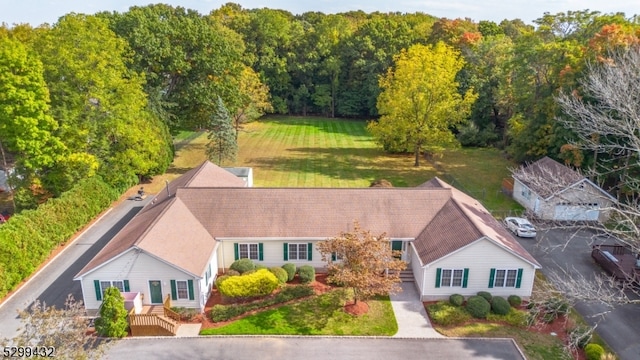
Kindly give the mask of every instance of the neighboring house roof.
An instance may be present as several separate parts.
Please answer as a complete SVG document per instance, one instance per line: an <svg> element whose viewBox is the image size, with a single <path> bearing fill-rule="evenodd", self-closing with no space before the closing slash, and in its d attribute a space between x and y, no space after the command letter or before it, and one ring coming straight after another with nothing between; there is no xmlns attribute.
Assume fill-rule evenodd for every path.
<svg viewBox="0 0 640 360"><path fill-rule="evenodd" d="M393 238L415 238L414 244L423 264L428 264L480 239L489 238L500 246L538 267L536 261L479 202L436 177L416 188L262 188L222 187L233 183L225 180L221 185L193 186L203 184L204 180L193 181L200 175L221 174L208 163L186 173L168 186L168 194L163 191L132 220L76 277L82 277L132 247L137 247L183 270L198 276L202 273L215 246L215 238L329 238L353 229L353 221L357 220L362 228L377 234L384 233Z"/></svg>
<svg viewBox="0 0 640 360"><path fill-rule="evenodd" d="M598 186L576 171L548 157L545 157L527 166L521 167L513 173L513 177L538 195L547 200L571 187L579 185L581 183L588 183L607 197L613 201L616 201L614 197L609 194Z"/></svg>

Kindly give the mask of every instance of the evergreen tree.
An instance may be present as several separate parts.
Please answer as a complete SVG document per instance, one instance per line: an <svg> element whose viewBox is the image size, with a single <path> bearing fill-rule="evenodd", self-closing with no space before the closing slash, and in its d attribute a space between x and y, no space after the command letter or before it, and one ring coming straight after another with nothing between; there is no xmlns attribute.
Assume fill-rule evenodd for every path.
<svg viewBox="0 0 640 360"><path fill-rule="evenodd" d="M206 148L206 153L209 160L220 165L225 160L235 161L238 149L235 132L232 122L231 116L220 97L218 97L215 111L211 116L208 126L208 136L209 141Z"/></svg>
<svg viewBox="0 0 640 360"><path fill-rule="evenodd" d="M128 325L127 318L127 311L124 305L124 298L120 292L116 287L109 287L104 292L103 303L100 309L100 318L96 319L95 326L96 330L101 336L112 337L123 337L127 335L127 329Z"/></svg>

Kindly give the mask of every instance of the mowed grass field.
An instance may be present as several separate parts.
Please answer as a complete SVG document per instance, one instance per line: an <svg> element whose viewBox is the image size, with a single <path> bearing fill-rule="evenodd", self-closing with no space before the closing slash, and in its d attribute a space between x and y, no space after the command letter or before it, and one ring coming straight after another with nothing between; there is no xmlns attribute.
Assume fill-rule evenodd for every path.
<svg viewBox="0 0 640 360"><path fill-rule="evenodd" d="M509 168L515 166L501 155L500 151L493 149L458 149L446 151L442 156L427 160L423 159L420 167L414 167L412 154L387 154L374 141L366 129L366 122L361 120L332 119L312 117L268 117L246 125L239 135L239 153L236 163L223 163L223 166L248 166L254 169L254 186L261 187L368 187L374 179L387 179L396 187L416 186L437 176L482 201L489 210L502 214L520 207L500 192L502 179L510 176ZM161 190L165 180L171 180L205 160L206 132L198 134L181 133L176 140L177 153L173 163L167 174L154 178L147 191L154 192Z"/></svg>

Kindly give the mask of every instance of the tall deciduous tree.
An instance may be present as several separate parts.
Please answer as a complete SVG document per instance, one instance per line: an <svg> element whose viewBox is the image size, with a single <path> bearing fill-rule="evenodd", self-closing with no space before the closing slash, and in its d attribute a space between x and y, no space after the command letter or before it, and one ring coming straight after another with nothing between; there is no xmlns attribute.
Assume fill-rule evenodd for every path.
<svg viewBox="0 0 640 360"><path fill-rule="evenodd" d="M219 96L228 104L233 103L239 94L235 82L242 70L242 56L244 45L240 37L217 21L215 17L200 15L197 11L163 4L153 4L141 7L131 7L128 12L121 14L100 14L110 20L110 26L116 33L127 41L134 53L129 67L135 71L144 74L146 79L145 90L149 96L152 108L172 129L183 128L201 129L205 127L208 121L208 116L215 108L211 100Z"/></svg>
<svg viewBox="0 0 640 360"><path fill-rule="evenodd" d="M27 183L23 185L30 185L34 176L44 168L53 166L57 161L64 148L63 144L54 134L59 124L53 119L49 112L49 94L43 76L43 68L41 63L34 54L30 54L27 48L20 42L5 36L0 36L0 152L3 169L7 170L7 152L15 153L16 163L16 171Z"/></svg>
<svg viewBox="0 0 640 360"><path fill-rule="evenodd" d="M234 161L237 155L238 147L235 133L231 117L221 98L219 96L216 103L216 108L210 119L208 126L208 136L209 141L206 147L206 152L208 159L220 165L226 160Z"/></svg>
<svg viewBox="0 0 640 360"><path fill-rule="evenodd" d="M269 100L269 88L261 82L258 75L249 67L245 67L237 80L239 95L236 102L232 108L232 115L235 132L236 142L238 134L244 123L250 122L260 117L266 112L274 110Z"/></svg>
<svg viewBox="0 0 640 360"><path fill-rule="evenodd" d="M386 75L380 79L380 85L383 90L378 99L378 110L382 116L378 122L371 122L368 127L378 142L386 148L404 151L412 150L415 157L415 166L419 166L419 158L423 149L433 152L441 151L445 147L457 143L451 129L464 122L470 113L470 109L477 96L471 89L462 96L458 91L459 85L456 80L456 74L462 69L464 62L456 51L441 42L434 46L415 45L402 52L396 57L394 67L389 69Z"/></svg>
<svg viewBox="0 0 640 360"><path fill-rule="evenodd" d="M318 243L318 249L322 255L322 260L328 262L328 279L332 281L353 289L355 302L369 298L376 295L385 295L399 290L400 272L406 268L406 263L398 258L398 254L393 251L389 240L384 233L375 237L370 231L361 229L358 222L354 220L354 230L349 232L343 232L338 236Z"/></svg>
<svg viewBox="0 0 640 360"><path fill-rule="evenodd" d="M52 113L60 124L58 134L69 150L60 166L48 173L48 186L55 194L67 189L80 178L91 176L97 171L114 186L129 187L138 181L137 176L150 176L163 171L171 161L172 151L166 126L151 115L147 107L147 97L143 90L144 78L125 66L130 61L128 44L109 29L107 21L95 16L71 14L63 17L50 29L40 32L34 44L45 67L45 79L50 89Z"/></svg>

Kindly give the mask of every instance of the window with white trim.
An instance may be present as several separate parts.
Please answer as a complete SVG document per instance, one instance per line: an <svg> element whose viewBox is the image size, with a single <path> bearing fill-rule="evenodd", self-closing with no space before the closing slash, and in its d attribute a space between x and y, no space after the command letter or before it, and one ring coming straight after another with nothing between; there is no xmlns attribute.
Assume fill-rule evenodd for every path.
<svg viewBox="0 0 640 360"><path fill-rule="evenodd" d="M103 298L104 296L105 290L110 287L116 287L120 292L124 292L125 290L124 285L124 281L107 281L101 280L100 283L100 288L102 295Z"/></svg>
<svg viewBox="0 0 640 360"><path fill-rule="evenodd" d="M242 244L238 244L238 251L239 259L247 258L253 260L259 260L259 244L257 243L240 243Z"/></svg>
<svg viewBox="0 0 640 360"><path fill-rule="evenodd" d="M464 271L464 269L441 269L441 278L440 287L462 287Z"/></svg>
<svg viewBox="0 0 640 360"><path fill-rule="evenodd" d="M185 280L176 280L176 285L177 299L180 300L188 300L189 298L188 282Z"/></svg>
<svg viewBox="0 0 640 360"><path fill-rule="evenodd" d="M307 252L308 248L306 243L289 243L288 246L288 259L291 260L307 260Z"/></svg>
<svg viewBox="0 0 640 360"><path fill-rule="evenodd" d="M516 283L518 271L517 269L496 269L495 272L494 283L494 287L516 287Z"/></svg>
<svg viewBox="0 0 640 360"><path fill-rule="evenodd" d="M528 200L530 199L531 195L531 193L529 189L525 187L522 187L521 193L522 197Z"/></svg>

